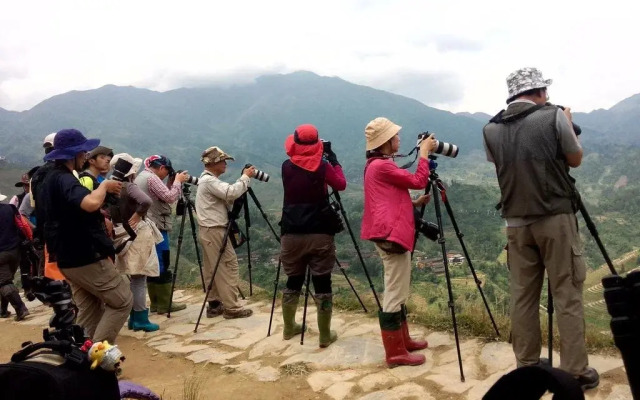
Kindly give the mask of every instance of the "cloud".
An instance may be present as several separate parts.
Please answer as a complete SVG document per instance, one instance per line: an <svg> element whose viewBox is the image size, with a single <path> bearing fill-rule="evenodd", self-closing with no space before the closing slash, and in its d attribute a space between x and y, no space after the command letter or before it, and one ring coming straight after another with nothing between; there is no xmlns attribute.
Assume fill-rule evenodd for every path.
<svg viewBox="0 0 640 400"><path fill-rule="evenodd" d="M374 78L369 84L374 87L412 98L416 99L427 105L440 104L449 104L458 102L462 100L464 95L462 83L456 74L445 72L424 72L413 70L406 70L402 71L398 71Z"/></svg>
<svg viewBox="0 0 640 400"><path fill-rule="evenodd" d="M450 52L477 52L482 51L484 47L482 43L476 40L453 34L445 34L441 35L429 35L412 40L411 43L417 46L424 47L435 46L436 51L442 54Z"/></svg>

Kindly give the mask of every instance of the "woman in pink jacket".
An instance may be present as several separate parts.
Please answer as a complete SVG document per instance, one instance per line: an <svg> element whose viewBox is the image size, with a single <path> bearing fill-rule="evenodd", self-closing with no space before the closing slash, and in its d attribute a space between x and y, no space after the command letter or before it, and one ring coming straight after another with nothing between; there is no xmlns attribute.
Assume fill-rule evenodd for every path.
<svg viewBox="0 0 640 400"><path fill-rule="evenodd" d="M428 346L427 342L412 340L408 330L405 304L409 296L411 268L411 255L414 243L415 227L413 207L428 202L428 196L422 196L413 203L408 189L424 189L427 184L429 172L427 155L436 148L436 142L433 135L422 141L419 151L420 157L415 174L398 167L393 160L394 154L398 152L400 140L398 134L401 128L386 118L379 117L371 121L365 128L367 158L364 180L364 210L360 238L373 241L384 265L384 290L383 308L379 313L379 317L387 364L391 367L399 365L419 365L425 363L425 356L421 354L410 354L409 351L424 349Z"/></svg>

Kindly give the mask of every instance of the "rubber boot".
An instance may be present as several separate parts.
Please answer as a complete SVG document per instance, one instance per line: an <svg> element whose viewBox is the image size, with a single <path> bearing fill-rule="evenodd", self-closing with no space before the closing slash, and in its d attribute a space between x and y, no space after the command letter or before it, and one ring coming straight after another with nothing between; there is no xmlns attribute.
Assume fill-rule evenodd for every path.
<svg viewBox="0 0 640 400"><path fill-rule="evenodd" d="M332 293L324 293L322 294L316 294L315 299L317 310L317 320L319 332L319 348L325 348L337 340L337 333L330 329L331 325L332 309Z"/></svg>
<svg viewBox="0 0 640 400"><path fill-rule="evenodd" d="M150 300L150 312L157 312L157 286L158 284L149 280L153 278L148 278L147 285L147 289Z"/></svg>
<svg viewBox="0 0 640 400"><path fill-rule="evenodd" d="M0 318L8 318L11 314L11 313L8 309L8 305L9 303L7 299L3 296L1 296L0 301Z"/></svg>
<svg viewBox="0 0 640 400"><path fill-rule="evenodd" d="M172 282L157 284L156 288L157 308L157 314L166 314L169 310L169 305L172 294L171 290L172 288ZM172 302L171 307L171 312L183 310L186 308L186 304Z"/></svg>
<svg viewBox="0 0 640 400"><path fill-rule="evenodd" d="M407 312L406 305L402 304L401 307L401 323L404 343L406 348L409 352L424 349L428 347L428 342L425 340L415 340L410 337L409 330L407 320Z"/></svg>
<svg viewBox="0 0 640 400"><path fill-rule="evenodd" d="M401 320L401 311L390 313L380 311L379 316L383 345L385 349L386 361L387 365L391 368L402 365L410 365L414 366L423 364L426 360L425 356L421 354L410 354L406 349L404 341Z"/></svg>
<svg viewBox="0 0 640 400"><path fill-rule="evenodd" d="M8 301L13 307L16 312L15 320L20 321L26 318L30 314L26 306L22 300L19 294L18 290L13 283L4 285L0 289L0 295L8 300Z"/></svg>
<svg viewBox="0 0 640 400"><path fill-rule="evenodd" d="M285 289L283 293L282 306L282 312L284 325L283 336L283 340L288 340L301 333L302 331L302 325L295 323L295 316L298 306L300 291L289 291L289 289Z"/></svg>
<svg viewBox="0 0 640 400"><path fill-rule="evenodd" d="M153 323L148 320L149 315L149 311L150 310L146 309L141 311L132 311L133 315L133 330L138 331L151 332L159 330L159 325Z"/></svg>

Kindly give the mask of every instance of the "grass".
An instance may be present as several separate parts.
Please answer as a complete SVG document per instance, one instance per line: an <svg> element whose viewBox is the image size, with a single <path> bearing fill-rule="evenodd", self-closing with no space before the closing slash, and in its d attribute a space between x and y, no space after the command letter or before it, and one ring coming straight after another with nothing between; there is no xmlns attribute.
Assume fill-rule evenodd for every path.
<svg viewBox="0 0 640 400"><path fill-rule="evenodd" d="M292 376L305 376L312 372L312 370L308 364L304 362L296 362L298 363L289 364L279 367L283 375Z"/></svg>

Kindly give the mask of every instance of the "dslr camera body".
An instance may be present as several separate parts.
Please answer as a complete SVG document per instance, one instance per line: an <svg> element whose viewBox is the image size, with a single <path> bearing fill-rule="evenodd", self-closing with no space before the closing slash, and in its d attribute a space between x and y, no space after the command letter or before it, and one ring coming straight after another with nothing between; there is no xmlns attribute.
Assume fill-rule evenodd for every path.
<svg viewBox="0 0 640 400"><path fill-rule="evenodd" d="M436 148L433 152L438 154L453 158L457 157L459 151L459 147L453 144L441 141L436 140ZM416 147L419 147L422 141L430 136L434 132L424 131L426 132L419 133L417 142Z"/></svg>

